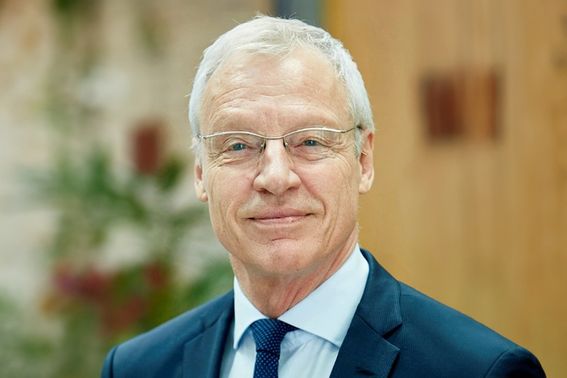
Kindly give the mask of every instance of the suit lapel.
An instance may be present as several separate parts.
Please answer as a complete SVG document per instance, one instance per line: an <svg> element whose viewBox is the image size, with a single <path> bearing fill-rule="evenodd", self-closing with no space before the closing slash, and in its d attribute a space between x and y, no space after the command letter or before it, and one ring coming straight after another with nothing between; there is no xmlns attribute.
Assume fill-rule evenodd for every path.
<svg viewBox="0 0 567 378"><path fill-rule="evenodd" d="M387 377L399 353L399 348L392 344L386 339L387 335L402 324L400 305L400 292L399 283L383 269L369 253L363 250L363 254L369 264L369 275L365 289L337 358L331 374L332 378L362 376Z"/></svg>
<svg viewBox="0 0 567 378"><path fill-rule="evenodd" d="M203 325L203 332L198 335L185 344L183 368L183 377L186 378L194 377L215 378L219 377L227 334L229 330L233 317L233 300L230 300L223 310L220 316L212 321L208 318L202 319Z"/></svg>
<svg viewBox="0 0 567 378"><path fill-rule="evenodd" d="M355 315L352 322L347 335L343 343L331 374L331 378L364 376L365 377L387 377L390 370L400 350L379 335L359 317Z"/></svg>

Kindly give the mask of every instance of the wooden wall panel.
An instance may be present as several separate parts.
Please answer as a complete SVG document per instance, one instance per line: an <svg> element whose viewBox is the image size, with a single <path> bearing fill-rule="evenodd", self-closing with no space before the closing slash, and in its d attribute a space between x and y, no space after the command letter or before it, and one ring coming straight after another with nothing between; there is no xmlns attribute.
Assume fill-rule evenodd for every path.
<svg viewBox="0 0 567 378"><path fill-rule="evenodd" d="M345 43L362 70L372 102L378 131L375 140L376 181L372 192L362 198L360 216L362 245L371 249L392 273L421 290L469 314L529 348L538 355L550 377L567 376L567 193L567 1L553 0L544 2L503 0L493 1L440 0L430 1L326 0L325 24L330 31ZM500 135L495 139L466 137L436 144L427 137L420 105L420 81L428 72L493 70L501 76Z"/></svg>

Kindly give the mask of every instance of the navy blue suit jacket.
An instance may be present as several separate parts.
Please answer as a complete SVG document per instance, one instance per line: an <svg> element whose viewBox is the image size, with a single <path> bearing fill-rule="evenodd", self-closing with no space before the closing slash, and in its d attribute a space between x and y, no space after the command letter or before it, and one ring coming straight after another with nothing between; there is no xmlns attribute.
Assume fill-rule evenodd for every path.
<svg viewBox="0 0 567 378"><path fill-rule="evenodd" d="M362 251L369 264L369 275L363 296L354 316L334 366L331 377L436 377L478 378L483 377L546 377L537 359L528 351L468 317L430 298L395 279L379 265L369 252ZM233 317L233 293L231 292L198 308L188 312L150 331L114 348L107 356L102 373L103 378L183 377L218 378L227 336Z"/></svg>

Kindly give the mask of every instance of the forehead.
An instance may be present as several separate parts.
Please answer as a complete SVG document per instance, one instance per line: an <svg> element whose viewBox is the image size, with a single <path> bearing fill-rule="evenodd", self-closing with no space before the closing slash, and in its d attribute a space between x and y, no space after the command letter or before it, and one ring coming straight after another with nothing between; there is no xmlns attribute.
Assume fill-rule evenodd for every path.
<svg viewBox="0 0 567 378"><path fill-rule="evenodd" d="M204 92L201 119L202 128L208 131L227 130L234 129L235 124L250 124L253 120L255 130L261 122L285 129L316 124L339 128L349 117L344 85L329 62L320 52L305 48L298 48L283 56L238 53L232 56L217 69L210 79Z"/></svg>

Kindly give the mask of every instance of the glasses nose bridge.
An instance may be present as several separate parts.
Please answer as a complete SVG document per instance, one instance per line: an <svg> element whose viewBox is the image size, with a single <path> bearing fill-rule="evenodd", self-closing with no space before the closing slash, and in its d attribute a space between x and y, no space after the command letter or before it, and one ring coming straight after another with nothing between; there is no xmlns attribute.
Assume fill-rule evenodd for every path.
<svg viewBox="0 0 567 378"><path fill-rule="evenodd" d="M294 160L291 152L288 146L287 139L287 135L283 135L279 136L263 136L263 144L259 154L257 155L259 160L265 164L267 160L266 154L267 145L269 141L276 141L281 140L284 151L277 152L277 146L276 144L269 153L270 157L267 159L271 161L275 159L281 161L282 158L290 163ZM274 151L273 148L276 148Z"/></svg>
<svg viewBox="0 0 567 378"><path fill-rule="evenodd" d="M268 141L276 141L281 139L283 145L285 149L289 152L287 139L288 135L283 135L279 136L263 136L261 152L263 153L265 150L267 146Z"/></svg>

